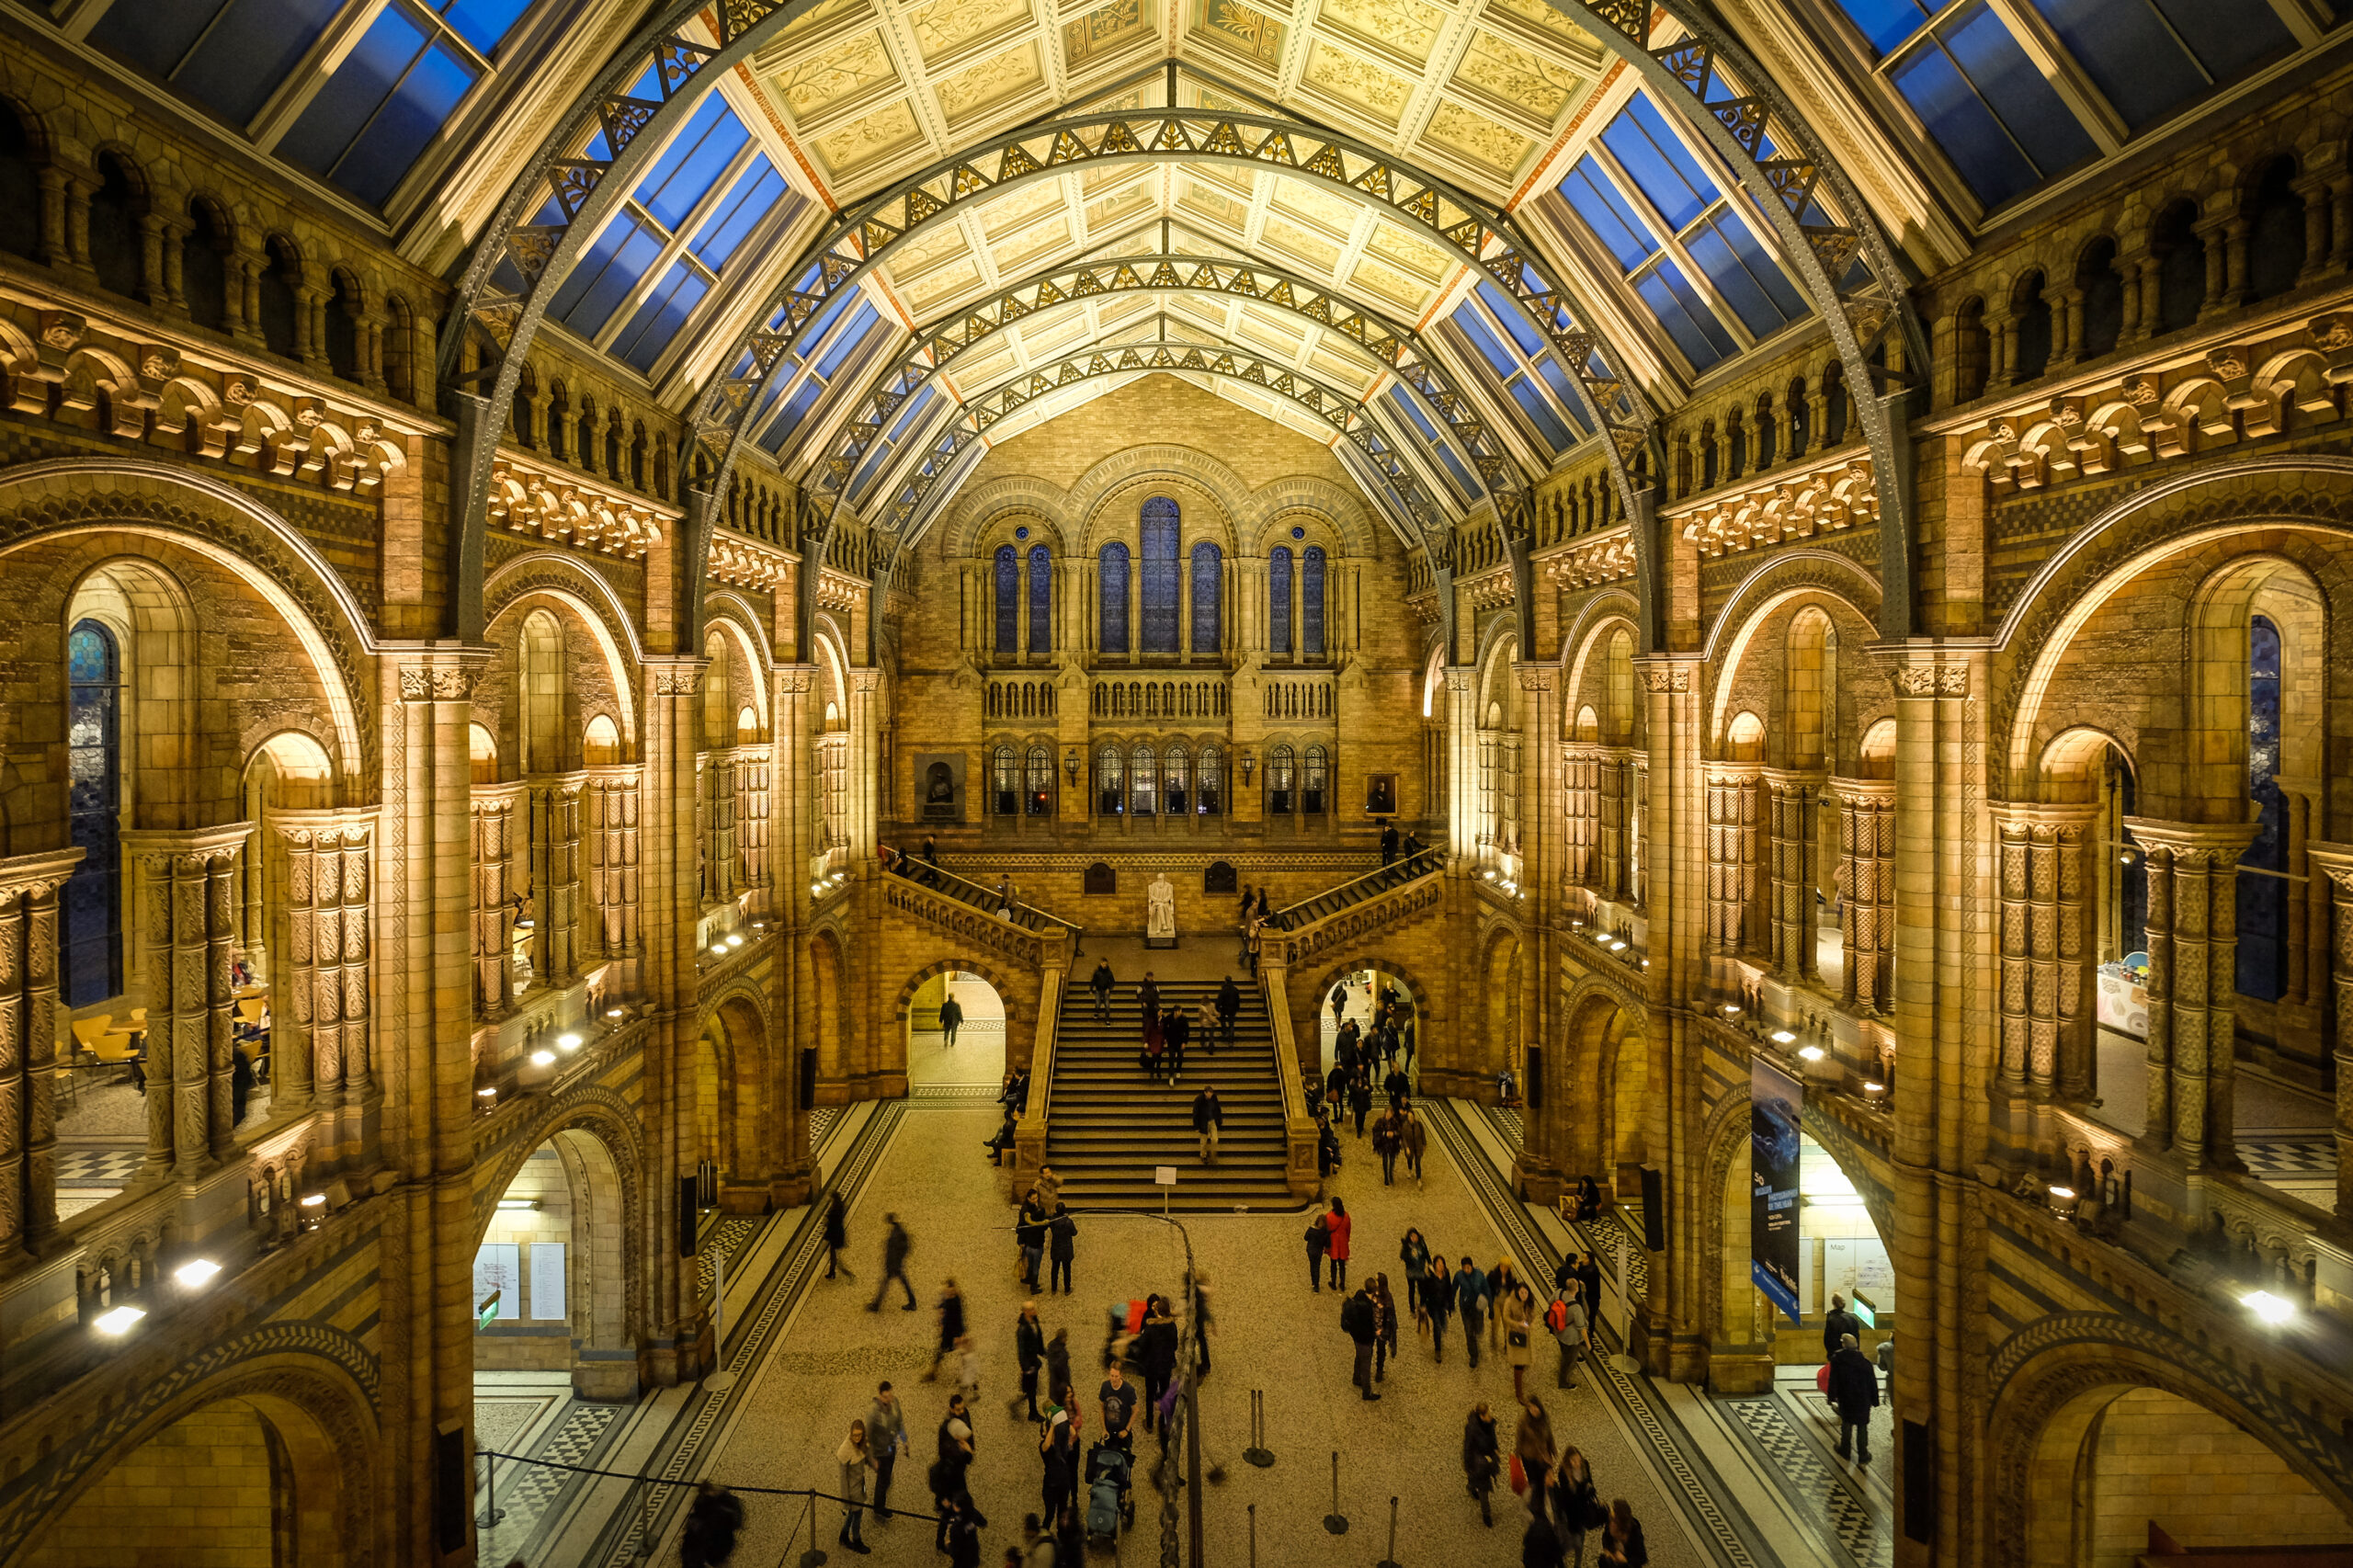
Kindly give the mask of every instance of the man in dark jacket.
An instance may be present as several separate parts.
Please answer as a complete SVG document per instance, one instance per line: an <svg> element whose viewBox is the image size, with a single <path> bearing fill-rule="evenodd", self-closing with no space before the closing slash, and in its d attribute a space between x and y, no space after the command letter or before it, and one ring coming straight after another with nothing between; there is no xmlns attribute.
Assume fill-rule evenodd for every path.
<svg viewBox="0 0 2353 1568"><path fill-rule="evenodd" d="M1072 1293L1072 1267L1074 1260L1075 1221L1069 1215L1065 1205L1056 1202L1052 1218L1048 1225L1050 1272L1050 1292L1056 1288L1065 1294Z"/></svg>
<svg viewBox="0 0 2353 1568"><path fill-rule="evenodd" d="M1214 1086L1205 1086L1192 1103L1192 1120L1199 1142L1199 1156L1204 1165L1214 1165L1224 1115L1222 1102L1218 1098Z"/></svg>
<svg viewBox="0 0 2353 1568"><path fill-rule="evenodd" d="M1863 1329L1859 1318L1847 1310L1844 1296L1835 1294L1831 1297L1829 1309L1824 1316L1823 1339L1825 1362L1834 1359L1844 1340L1850 1335L1859 1337Z"/></svg>
<svg viewBox="0 0 2353 1568"><path fill-rule="evenodd" d="M917 1300L905 1273L905 1261L911 1250L911 1240L894 1213L885 1215L887 1229L882 1277L878 1286L877 1295L869 1304L867 1311L878 1312L892 1280L896 1279L905 1291L906 1300L904 1310L910 1312L917 1311Z"/></svg>
<svg viewBox="0 0 2353 1568"><path fill-rule="evenodd" d="M1336 1031L1343 1022L1347 1000L1345 981L1336 983L1327 997L1334 1015Z"/></svg>
<svg viewBox="0 0 2353 1568"><path fill-rule="evenodd" d="M1378 1313L1365 1286L1360 1285L1343 1305L1340 1326L1355 1346L1352 1381L1360 1389L1363 1401L1374 1401L1382 1397L1372 1391L1372 1361L1378 1329Z"/></svg>
<svg viewBox="0 0 2353 1568"><path fill-rule="evenodd" d="M1828 1400L1840 1415L1841 1432L1837 1453L1842 1460L1849 1457L1850 1439L1856 1448L1855 1461L1867 1467L1870 1462L1870 1413L1881 1403L1876 1369L1859 1349L1857 1335L1848 1333L1829 1362Z"/></svg>
<svg viewBox="0 0 2353 1568"><path fill-rule="evenodd" d="M1385 825L1380 838L1381 867L1386 868L1392 864L1397 858L1401 839L1393 823Z"/></svg>
<svg viewBox="0 0 2353 1568"><path fill-rule="evenodd" d="M1235 1040L1235 1021L1241 1007L1241 993L1229 974L1224 978L1215 1002L1220 1038L1226 1046L1232 1047ZM1214 1043L1211 1043L1211 1053L1214 1054Z"/></svg>
<svg viewBox="0 0 2353 1568"><path fill-rule="evenodd" d="M1323 1271L1332 1235L1325 1223L1326 1214L1319 1213L1309 1221L1304 1237L1312 1288L1317 1293L1321 1293Z"/></svg>
<svg viewBox="0 0 2353 1568"><path fill-rule="evenodd" d="M1110 1022L1110 999L1116 982L1107 958L1100 960L1089 982L1089 987L1094 995L1096 1022Z"/></svg>
<svg viewBox="0 0 2353 1568"><path fill-rule="evenodd" d="M838 1266L838 1252L847 1245L845 1204L837 1189L829 1196L824 1219L824 1243L828 1251L827 1278L835 1278L836 1271L854 1279L856 1276L845 1267Z"/></svg>
<svg viewBox="0 0 2353 1568"><path fill-rule="evenodd" d="M1159 989L1153 972L1148 970L1139 988L1140 1017L1147 1019L1153 1017L1158 1010L1160 1000Z"/></svg>
<svg viewBox="0 0 2353 1568"><path fill-rule="evenodd" d="M1046 1244L1049 1217L1042 1199L1034 1187L1025 1199L1016 1228L1017 1241L1022 1260L1023 1284L1033 1290L1039 1286L1037 1278Z"/></svg>
<svg viewBox="0 0 2353 1568"><path fill-rule="evenodd" d="M745 1518L744 1505L735 1495L709 1482L699 1483L694 1502L690 1505L682 1531L681 1560L686 1568L713 1568L729 1562Z"/></svg>
<svg viewBox="0 0 2353 1568"><path fill-rule="evenodd" d="M1041 1418L1037 1404L1038 1381L1046 1353L1046 1339L1034 1300L1023 1303L1017 1324L1016 1337L1017 1355L1020 1372L1020 1394L1008 1402L1009 1410L1019 1406L1026 1398L1028 1418L1034 1421Z"/></svg>
<svg viewBox="0 0 2353 1568"><path fill-rule="evenodd" d="M943 1049L951 1049L955 1045L957 1033L963 1019L963 1010L951 994L942 1004L938 1013L938 1022L943 1037Z"/></svg>
<svg viewBox="0 0 2353 1568"><path fill-rule="evenodd" d="M1373 1096L1369 1074L1361 1069L1354 1074L1349 1090L1349 1107L1354 1118L1356 1136L1360 1140L1365 1134L1366 1119L1370 1111Z"/></svg>
<svg viewBox="0 0 2353 1568"><path fill-rule="evenodd" d="M1457 1307L1462 1320L1471 1367L1474 1369L1479 1366L1480 1347L1488 1300L1485 1277L1476 1267L1472 1256L1465 1254L1455 1279Z"/></svg>

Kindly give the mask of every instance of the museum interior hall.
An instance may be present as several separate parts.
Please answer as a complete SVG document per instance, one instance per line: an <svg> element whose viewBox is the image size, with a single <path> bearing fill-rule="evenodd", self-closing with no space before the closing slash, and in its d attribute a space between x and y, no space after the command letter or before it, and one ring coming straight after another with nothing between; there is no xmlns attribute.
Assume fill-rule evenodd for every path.
<svg viewBox="0 0 2353 1568"><path fill-rule="evenodd" d="M2353 0L0 0L0 1568L2353 1568Z"/></svg>

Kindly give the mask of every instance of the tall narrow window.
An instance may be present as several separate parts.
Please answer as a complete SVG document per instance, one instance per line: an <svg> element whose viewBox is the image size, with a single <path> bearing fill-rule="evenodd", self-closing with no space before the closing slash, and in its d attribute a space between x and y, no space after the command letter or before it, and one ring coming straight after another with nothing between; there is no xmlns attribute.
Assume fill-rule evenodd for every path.
<svg viewBox="0 0 2353 1568"><path fill-rule="evenodd" d="M1135 814L1154 814L1156 808L1157 764L1154 750L1149 744L1140 742L1133 747L1131 756L1130 780L1131 795L1131 809Z"/></svg>
<svg viewBox="0 0 2353 1568"><path fill-rule="evenodd" d="M1216 744L1203 744L1199 759L1196 807L1199 814L1220 814L1222 811L1222 753Z"/></svg>
<svg viewBox="0 0 2353 1568"><path fill-rule="evenodd" d="M68 729L71 843L85 852L63 890L63 998L70 1006L86 1006L117 995L121 990L119 854L119 708L121 682L117 646L112 633L97 622L84 619L72 629L68 645Z"/></svg>
<svg viewBox="0 0 2353 1568"><path fill-rule="evenodd" d="M1288 655L1292 653L1291 616L1292 553L1288 546L1279 546L1271 553L1268 571L1268 650L1270 653Z"/></svg>
<svg viewBox="0 0 2353 1568"><path fill-rule="evenodd" d="M1310 545L1303 552L1302 577L1302 626L1303 656L1319 659L1325 654L1325 553L1322 547Z"/></svg>
<svg viewBox="0 0 2353 1568"><path fill-rule="evenodd" d="M1099 748L1097 759L1097 770L1099 814L1107 815L1123 814L1125 806L1123 759L1121 750L1115 744L1105 744Z"/></svg>
<svg viewBox="0 0 2353 1568"><path fill-rule="evenodd" d="M994 606L995 650L1001 656L1017 653L1017 616L1019 606L1018 563L1016 550L1010 544L1000 546L995 553L995 602Z"/></svg>
<svg viewBox="0 0 2353 1568"><path fill-rule="evenodd" d="M1102 653L1126 653L1129 650L1128 601L1130 557L1125 543L1114 542L1104 545L1099 554L1100 631L1098 645Z"/></svg>
<svg viewBox="0 0 2353 1568"><path fill-rule="evenodd" d="M1287 743L1275 746L1269 754L1267 766L1267 810L1271 813L1288 814L1295 810L1297 764L1294 749Z"/></svg>
<svg viewBox="0 0 2353 1568"><path fill-rule="evenodd" d="M1173 653L1178 651L1178 551L1181 528L1179 507L1173 499L1155 496L1143 504L1140 520L1142 552L1142 652L1147 653Z"/></svg>
<svg viewBox="0 0 2353 1568"><path fill-rule="evenodd" d="M2247 790L2256 808L2257 833L2241 859L2236 882L2237 935L2235 987L2241 994L2275 1001L2285 992L2288 883L2278 874L2288 870L2285 799L2276 779L2280 765L2281 641L2277 627L2268 617L2256 615L2250 621L2247 740Z"/></svg>
<svg viewBox="0 0 2353 1568"><path fill-rule="evenodd" d="M1322 744L1312 744L1306 748L1300 809L1306 814L1321 814L1325 810L1328 778L1328 754Z"/></svg>
<svg viewBox="0 0 2353 1568"><path fill-rule="evenodd" d="M1048 546L1033 545L1029 553L1029 582L1028 591L1029 627L1029 651L1034 654L1051 653L1053 646L1051 618L1052 585L1051 554Z"/></svg>
<svg viewBox="0 0 2353 1568"><path fill-rule="evenodd" d="M1188 787L1189 759L1187 748L1180 743L1170 746L1164 762L1164 809L1167 814L1181 815L1187 812L1190 797Z"/></svg>
<svg viewBox="0 0 2353 1568"><path fill-rule="evenodd" d="M1191 551L1191 650L1197 653L1218 653L1222 644L1222 550L1214 542L1198 542Z"/></svg>
<svg viewBox="0 0 2353 1568"><path fill-rule="evenodd" d="M1017 812L1019 785L1014 748L1008 744L999 744L992 753L991 810L994 814L1011 815Z"/></svg>
<svg viewBox="0 0 2353 1568"><path fill-rule="evenodd" d="M1033 745L1029 748L1026 758L1025 799L1028 815L1043 815L1051 812L1054 777L1053 762L1051 752L1044 745Z"/></svg>

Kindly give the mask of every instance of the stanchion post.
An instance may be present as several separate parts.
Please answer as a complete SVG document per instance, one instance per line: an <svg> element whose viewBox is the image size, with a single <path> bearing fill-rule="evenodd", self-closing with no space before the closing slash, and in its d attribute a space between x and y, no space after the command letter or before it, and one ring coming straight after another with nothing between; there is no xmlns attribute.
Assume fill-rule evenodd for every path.
<svg viewBox="0 0 2353 1568"><path fill-rule="evenodd" d="M809 1495L808 1517L809 1521L810 1545L800 1560L800 1568L818 1568L827 1561L827 1553L817 1546L817 1523L815 1514L816 1495L813 1489Z"/></svg>
<svg viewBox="0 0 2353 1568"><path fill-rule="evenodd" d="M484 1511L476 1520L479 1529L492 1529L503 1520L504 1512L495 1506L495 1457L492 1456L486 1460L485 1473L485 1489L486 1506Z"/></svg>
<svg viewBox="0 0 2353 1568"><path fill-rule="evenodd" d="M1391 1511L1389 1528L1387 1554L1375 1568L1400 1568L1394 1558L1399 1499L1393 1494L1390 1500Z"/></svg>
<svg viewBox="0 0 2353 1568"><path fill-rule="evenodd" d="M1256 1568L1256 1503L1247 1506L1248 1520L1248 1562L1247 1568Z"/></svg>
<svg viewBox="0 0 2353 1568"><path fill-rule="evenodd" d="M1327 1532L1336 1536L1345 1534L1348 1528L1348 1520L1340 1513L1338 1485L1339 1454L1337 1450L1332 1452L1332 1511L1324 1517L1324 1525Z"/></svg>
<svg viewBox="0 0 2353 1568"><path fill-rule="evenodd" d="M1275 1461L1275 1456L1265 1445L1265 1419L1264 1391L1255 1389L1250 1392L1250 1411L1251 1442L1242 1454L1245 1461L1257 1468L1269 1468Z"/></svg>

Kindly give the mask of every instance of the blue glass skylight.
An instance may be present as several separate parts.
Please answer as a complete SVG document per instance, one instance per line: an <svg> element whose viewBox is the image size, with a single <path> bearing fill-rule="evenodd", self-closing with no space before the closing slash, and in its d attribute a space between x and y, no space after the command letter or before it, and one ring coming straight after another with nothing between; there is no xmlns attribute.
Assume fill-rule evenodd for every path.
<svg viewBox="0 0 2353 1568"><path fill-rule="evenodd" d="M1499 286L1483 279L1474 289L1475 299L1466 299L1449 318L1503 387L1552 455L1567 449L1576 438L1563 410L1574 411L1575 398L1563 390L1567 382L1546 339L1525 317L1518 304Z"/></svg>
<svg viewBox="0 0 2353 1568"><path fill-rule="evenodd" d="M710 94L687 125L667 145L636 192L636 199L666 228L676 229L720 179L733 158L749 142L749 134L720 94Z"/></svg>
<svg viewBox="0 0 2353 1568"><path fill-rule="evenodd" d="M1602 133L1601 139L1639 189L1672 228L1678 230L1694 222L1720 195L1715 185L1662 119L1647 97L1637 94Z"/></svg>
<svg viewBox="0 0 2353 1568"><path fill-rule="evenodd" d="M1388 398L1415 428L1448 473L1460 499L1467 502L1479 494L1479 485L1466 466L1455 454L1449 443L1440 439L1438 431L1402 386L1392 383L1388 392Z"/></svg>
<svg viewBox="0 0 2353 1568"><path fill-rule="evenodd" d="M278 144L280 153L290 161L340 186L371 204L382 204L479 77L477 71L449 41L436 37L397 4L382 11Z"/></svg>
<svg viewBox="0 0 2353 1568"><path fill-rule="evenodd" d="M884 326L878 311L853 288L835 296L802 339L804 348L814 347L815 354L790 355L775 368L760 409L752 416L755 428L762 414L790 387L790 394L780 412L756 438L772 456L779 453L817 404L836 376ZM826 333L853 301L857 307L829 338Z"/></svg>

